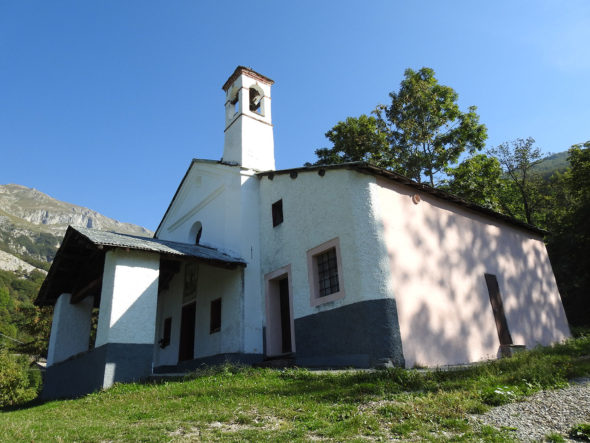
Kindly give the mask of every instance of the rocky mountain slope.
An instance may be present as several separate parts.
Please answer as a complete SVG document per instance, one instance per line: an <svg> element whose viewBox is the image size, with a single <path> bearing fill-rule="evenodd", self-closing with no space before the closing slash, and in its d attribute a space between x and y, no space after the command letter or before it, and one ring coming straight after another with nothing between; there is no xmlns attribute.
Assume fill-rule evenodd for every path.
<svg viewBox="0 0 590 443"><path fill-rule="evenodd" d="M5 270L30 272L32 266L36 268L47 269L53 258L68 225L91 228L143 236L151 236L152 232L142 227L132 224L119 222L90 209L57 200L35 189L16 184L0 185L0 251L4 251L0 256L0 269Z"/></svg>

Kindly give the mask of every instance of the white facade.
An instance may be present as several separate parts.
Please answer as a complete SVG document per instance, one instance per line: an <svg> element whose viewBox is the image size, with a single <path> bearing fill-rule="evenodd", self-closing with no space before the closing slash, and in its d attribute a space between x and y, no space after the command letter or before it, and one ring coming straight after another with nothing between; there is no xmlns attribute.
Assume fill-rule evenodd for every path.
<svg viewBox="0 0 590 443"><path fill-rule="evenodd" d="M99 347L107 343L153 344L155 336L155 324L145 320L155 318L158 293L159 261L159 255L136 251L113 250L106 253L104 268L104 273L95 347Z"/></svg>
<svg viewBox="0 0 590 443"><path fill-rule="evenodd" d="M60 296L55 304L50 338L48 348L47 365L50 366L54 364L65 360L79 353L87 351L89 346L89 337L91 326L91 316L93 300L91 298L87 298L76 304L71 304L71 294L64 293Z"/></svg>
<svg viewBox="0 0 590 443"><path fill-rule="evenodd" d="M225 270L215 283L210 283L212 269L207 274L208 279L199 279L199 293L222 295L222 339L205 333L203 328L195 337L195 357L202 357L225 353L262 354L263 350L263 338L262 331L265 305L258 295L263 291L260 275L259 202L259 180L255 175L257 171L271 170L275 168L270 95L271 80L250 71L238 68L224 87L226 94L226 123L223 161L194 160L161 224L156 233L157 238L180 242L195 243L196 226L202 229L199 243L247 260L248 264L244 270L237 271L230 277ZM197 298L197 324L197 330L209 321L203 317L208 310L207 302ZM173 364L174 357L172 352L156 351L158 356L162 355L162 364ZM255 110L249 108L252 96L257 96L259 108ZM179 322L173 322L175 334L179 331ZM226 280L230 282L225 288L220 286L220 282ZM210 285L204 289L200 285Z"/></svg>
<svg viewBox="0 0 590 443"><path fill-rule="evenodd" d="M342 169L327 170L324 176L320 176L317 171L301 173L294 179L288 174L275 175L272 180L265 177L261 180L260 229L262 256L262 274L267 274L287 265L291 266L292 283L294 300L293 313L294 319L362 301L393 296L388 285L388 261L376 259L386 255L385 245L380 242L376 234L374 201L372 201L368 179L366 175ZM339 238L345 298L312 307L307 252L333 239ZM284 222L273 228L271 216L271 204L279 200L283 201Z"/></svg>

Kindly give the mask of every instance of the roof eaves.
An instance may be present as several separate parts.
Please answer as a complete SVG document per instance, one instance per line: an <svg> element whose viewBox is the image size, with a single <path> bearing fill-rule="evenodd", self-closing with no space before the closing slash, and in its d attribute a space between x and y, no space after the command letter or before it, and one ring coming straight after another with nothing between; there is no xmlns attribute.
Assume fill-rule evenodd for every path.
<svg viewBox="0 0 590 443"><path fill-rule="evenodd" d="M353 166L353 169L361 170L365 170L371 174L385 177L438 197L456 204L487 215L543 236L550 234L548 231L506 215L472 202L470 202L452 194L432 187L426 184L416 182L401 175L366 163L358 163Z"/></svg>
<svg viewBox="0 0 590 443"><path fill-rule="evenodd" d="M240 258L231 256L214 248L201 245L195 245L165 240L118 233L94 230L83 228L72 228L94 245L100 247L138 250L173 256L193 257L220 264L233 266L234 265L246 266L246 262Z"/></svg>
<svg viewBox="0 0 590 443"><path fill-rule="evenodd" d="M366 162L347 162L347 163L324 165L313 165L295 168L271 171L265 171L257 174L260 178L266 176L270 178L276 175L280 175L303 172L309 172L318 170L343 169L353 170L375 176L380 176L397 182L437 197L451 202L459 206L465 207L477 212L485 214L493 218L512 224L541 236L545 236L550 233L545 230L492 210L483 206L468 201L447 192L432 187L426 184L417 182L397 173L370 164Z"/></svg>

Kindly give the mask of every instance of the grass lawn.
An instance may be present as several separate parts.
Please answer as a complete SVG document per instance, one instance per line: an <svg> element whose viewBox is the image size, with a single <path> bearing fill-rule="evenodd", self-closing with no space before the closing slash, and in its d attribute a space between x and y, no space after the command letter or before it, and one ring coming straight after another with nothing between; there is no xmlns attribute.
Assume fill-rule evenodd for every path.
<svg viewBox="0 0 590 443"><path fill-rule="evenodd" d="M428 371L395 369L370 372L342 371L316 373L301 369L280 370L227 366L205 369L191 375L184 380L159 384L124 384L78 399L25 405L0 412L0 441L215 441L305 441L316 440L355 441L401 439L408 440L511 441L511 430L473 427L468 415L485 412L490 406L517 400L538 390L566 386L568 378L590 375L590 360L581 357L590 355L590 336L584 336L561 345L521 353L511 358L453 371Z"/></svg>

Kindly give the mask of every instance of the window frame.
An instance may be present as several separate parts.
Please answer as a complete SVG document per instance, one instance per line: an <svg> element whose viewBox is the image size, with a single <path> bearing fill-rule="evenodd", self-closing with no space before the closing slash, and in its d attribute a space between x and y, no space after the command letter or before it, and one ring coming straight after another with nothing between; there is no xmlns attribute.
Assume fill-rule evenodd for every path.
<svg viewBox="0 0 590 443"><path fill-rule="evenodd" d="M345 297L345 293L343 281L343 272L340 248L339 238L337 237L326 242L307 251L308 275L310 290L310 305L313 307L338 300ZM336 257L339 290L329 295L320 296L319 281L319 273L317 261L318 256L330 250L334 248Z"/></svg>

